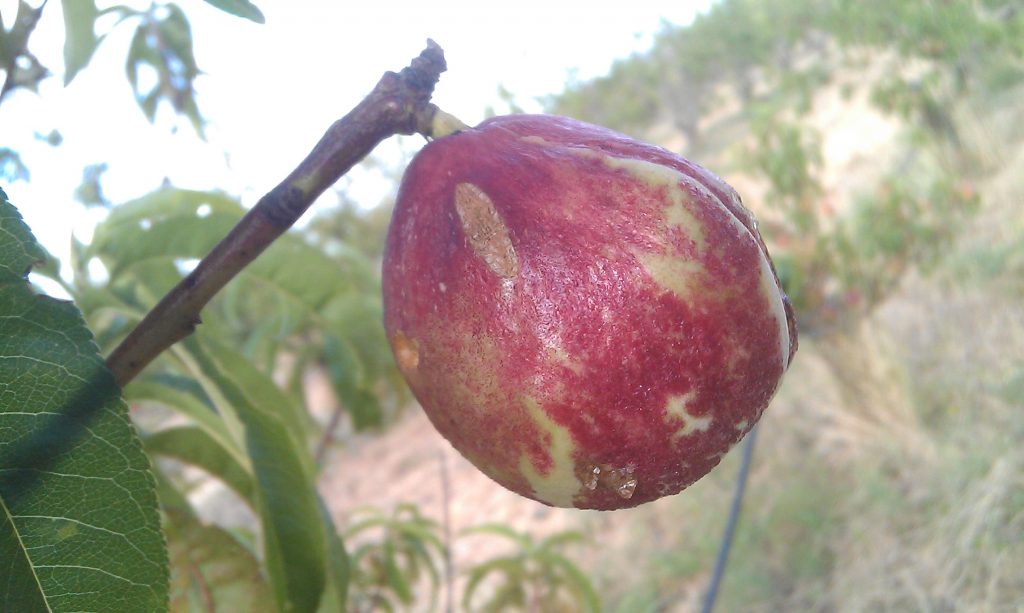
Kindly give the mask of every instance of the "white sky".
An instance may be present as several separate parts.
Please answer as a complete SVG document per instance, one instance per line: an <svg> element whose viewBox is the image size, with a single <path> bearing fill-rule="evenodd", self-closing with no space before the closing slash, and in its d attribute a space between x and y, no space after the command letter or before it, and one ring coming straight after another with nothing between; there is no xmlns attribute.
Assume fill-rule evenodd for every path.
<svg viewBox="0 0 1024 613"><path fill-rule="evenodd" d="M583 79L606 73L613 60L647 48L663 21L688 24L696 11L706 10L710 0L636 0L629 2L594 0L525 0L515 3L455 1L255 0L267 18L262 26L223 13L198 0L179 0L192 23L196 57L203 74L197 82L199 108L208 121L206 143L198 139L186 122L163 112L155 126L148 124L134 101L124 73L124 58L133 27L121 23L103 42L92 62L67 89L62 84L63 19L59 1L50 1L29 47L57 76L43 82L40 97L20 91L0 105L0 146L16 149L32 173L31 181L3 186L40 241L57 256L66 256L71 232L86 238L102 211L87 211L74 203L73 192L86 165L106 161L111 168L104 177L104 192L115 203L147 193L167 177L178 187L221 190L239 195L248 206L287 174L331 124L366 94L384 71L404 68L431 37L444 48L449 67L435 91L434 102L471 125L483 119L487 105L503 110L496 89L503 84L527 111L540 111L537 99L560 91L571 74ZM345 182L353 196L371 206L380 197L381 181L356 174ZM411 137L378 148L378 155L389 160L419 147L423 139ZM63 145L53 148L33 137L57 129L64 137ZM17 0L0 0L0 14L8 26L16 12ZM144 8L149 2L118 2ZM100 8L115 3L98 1Z"/></svg>

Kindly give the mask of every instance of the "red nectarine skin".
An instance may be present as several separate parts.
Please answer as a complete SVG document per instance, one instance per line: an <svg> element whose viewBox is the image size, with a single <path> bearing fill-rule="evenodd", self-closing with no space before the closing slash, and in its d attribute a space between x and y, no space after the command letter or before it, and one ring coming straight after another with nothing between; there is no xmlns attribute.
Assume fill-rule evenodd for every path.
<svg viewBox="0 0 1024 613"><path fill-rule="evenodd" d="M756 422L774 394L797 346L795 322L754 222L733 189L710 172L674 154L602 128L560 117L519 115L491 119L474 128L432 141L414 158L403 179L386 244L383 271L385 324L399 367L436 428L475 465L505 487L549 505L601 509L629 507L680 491L707 473Z"/></svg>

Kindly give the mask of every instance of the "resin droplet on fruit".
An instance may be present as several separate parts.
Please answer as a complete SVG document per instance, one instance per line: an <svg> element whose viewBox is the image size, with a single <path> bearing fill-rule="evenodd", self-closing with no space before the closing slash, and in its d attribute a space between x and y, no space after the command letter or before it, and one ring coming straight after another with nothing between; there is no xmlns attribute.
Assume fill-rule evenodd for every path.
<svg viewBox="0 0 1024 613"><path fill-rule="evenodd" d="M754 221L733 190L718 177L677 155L598 127L559 117L523 115L497 118L428 144L411 163L403 180L387 240L384 262L385 325L399 366L434 425L468 459L503 486L549 505L604 509L630 507L682 490L712 469L757 420L775 392L797 346L795 322Z"/></svg>
<svg viewBox="0 0 1024 613"><path fill-rule="evenodd" d="M637 480L633 475L633 467L616 468L606 465L586 466L581 478L585 488L592 491L602 487L614 492L624 499L631 498L637 486Z"/></svg>

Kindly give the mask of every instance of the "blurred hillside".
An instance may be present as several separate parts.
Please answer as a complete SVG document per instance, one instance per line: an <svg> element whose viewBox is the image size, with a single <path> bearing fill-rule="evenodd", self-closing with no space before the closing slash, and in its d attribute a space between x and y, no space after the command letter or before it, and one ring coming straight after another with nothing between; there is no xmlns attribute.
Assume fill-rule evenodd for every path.
<svg viewBox="0 0 1024 613"><path fill-rule="evenodd" d="M1020 386L1024 376L1024 305L1021 300L1024 214L1024 131L1022 127L1022 4L1006 2L822 2L726 0L687 29L665 29L651 53L620 62L606 79L573 85L550 105L553 111L604 124L673 149L724 175L753 209L798 312L803 348L769 413L740 541L725 587L723 610L850 610L1011 611L1024 600L1024 459L1015 442L1024 431ZM674 516L702 529L665 532L647 543L665 543L637 579L647 590L622 589L621 598L658 608L674 599L673 591L704 574L730 472L727 467L714 475L721 490L701 497L695 490L678 497ZM692 550L703 542L704 558Z"/></svg>
<svg viewBox="0 0 1024 613"><path fill-rule="evenodd" d="M1024 597L1024 433L1024 140L1024 5L1018 1L723 0L687 28L665 28L650 52L620 61L605 78L571 84L547 103L552 111L617 129L685 155L725 177L754 212L798 313L802 348L763 424L742 523L721 596L720 611L1018 611ZM606 609L623 612L692 610L700 600L717 548L738 460L733 453L717 471L680 495L627 512L605 514L552 510L507 496L485 478L475 480L418 416L376 440L346 450L324 484L344 500L335 511L346 516L354 499L384 506L410 500L437 518L448 507L456 529L495 518L540 533L580 525L596 543L576 558L594 579ZM441 493L438 454L452 462L455 486L450 495ZM484 555L456 547L457 570ZM399 485L367 491L367 474L372 482Z"/></svg>

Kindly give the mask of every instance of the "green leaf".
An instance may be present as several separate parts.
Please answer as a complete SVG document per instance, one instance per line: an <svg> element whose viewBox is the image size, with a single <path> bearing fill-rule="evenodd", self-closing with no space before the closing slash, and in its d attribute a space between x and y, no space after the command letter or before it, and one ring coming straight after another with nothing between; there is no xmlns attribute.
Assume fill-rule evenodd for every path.
<svg viewBox="0 0 1024 613"><path fill-rule="evenodd" d="M138 88L138 68L139 64L148 63L154 64L158 59L153 51L146 43L147 30L144 24L137 28L129 45L125 66L126 76L137 96L139 95Z"/></svg>
<svg viewBox="0 0 1024 613"><path fill-rule="evenodd" d="M222 238L245 212L237 201L220 193L172 189L162 189L114 208L103 223L96 228L92 242L80 256L85 261L97 256L107 267L111 276L109 284L133 287L145 286L154 300L142 302L148 307L184 276L174 265L182 260L201 258Z"/></svg>
<svg viewBox="0 0 1024 613"><path fill-rule="evenodd" d="M247 0L204 0L209 4L227 13L250 20L257 23L261 24L265 23L265 17L257 7Z"/></svg>
<svg viewBox="0 0 1024 613"><path fill-rule="evenodd" d="M497 523L487 523L465 529L462 533L463 535L478 534L491 534L501 536L509 539L516 543L519 547L525 551L533 548L531 537L527 534L517 532L509 526Z"/></svg>
<svg viewBox="0 0 1024 613"><path fill-rule="evenodd" d="M42 586L38 582L31 560L12 517L2 498L0 498L0 553L5 561L4 575L5 583L4 590L0 592L0 610L9 611L23 610L28 611L46 611L48 607Z"/></svg>
<svg viewBox="0 0 1024 613"><path fill-rule="evenodd" d="M197 519L189 503L167 478L158 472L158 492L164 512L164 530L168 540L171 569L170 611L242 611L258 613L274 611L271 592L257 559L246 545L240 542L230 533L216 526L206 525Z"/></svg>
<svg viewBox="0 0 1024 613"><path fill-rule="evenodd" d="M108 219L96 229L88 255L102 257L111 264L111 277L117 277L148 261L195 259L205 256L241 218L245 211L238 201L219 193L171 189L163 189L116 207ZM377 288L372 265L356 253L351 253L341 265L295 235L287 234L276 241L267 251L242 273L244 277L256 280L277 292L311 316L325 310L331 302L355 286L376 293Z"/></svg>
<svg viewBox="0 0 1024 613"><path fill-rule="evenodd" d="M546 563L560 570L564 576L563 582L578 598L584 606L584 610L593 613L601 611L600 599L589 578L572 562L564 556L549 551L543 556Z"/></svg>
<svg viewBox="0 0 1024 613"><path fill-rule="evenodd" d="M129 46L125 67L127 76L137 102L148 119L153 122L161 100L167 102L177 114L187 116L202 136L202 118L195 103L194 81L200 73L194 57L191 28L185 13L174 3L153 3L148 11L138 14L142 17ZM156 82L146 90L140 89L138 76L139 66L147 66L156 72Z"/></svg>
<svg viewBox="0 0 1024 613"><path fill-rule="evenodd" d="M387 528L393 522L390 517L380 514L352 524L345 531L347 537L354 537L365 531L375 528Z"/></svg>
<svg viewBox="0 0 1024 613"><path fill-rule="evenodd" d="M483 580L493 572L500 572L506 576L506 583L513 584L521 584L525 572L523 559L519 557L499 557L484 562L472 568L469 573L469 577L463 592L463 607L468 610L473 610L470 606L473 596Z"/></svg>
<svg viewBox="0 0 1024 613"><path fill-rule="evenodd" d="M409 533L402 540L400 545L406 552L408 561L407 574L414 580L418 579L421 566L427 570L431 583L431 598L436 598L436 588L440 585L441 576L434 558L428 546L429 540L421 538L421 534ZM443 558L443 548L437 553Z"/></svg>
<svg viewBox="0 0 1024 613"><path fill-rule="evenodd" d="M560 532L548 537L541 541L537 548L538 551L554 550L568 544L582 543L587 541L587 537L581 532L573 530L569 530Z"/></svg>
<svg viewBox="0 0 1024 613"><path fill-rule="evenodd" d="M444 545L437 533L439 529L436 524L427 520L417 523L399 523L395 528L398 532L414 543L432 546L439 554L443 555L444 549ZM422 552L429 556L425 547Z"/></svg>
<svg viewBox="0 0 1024 613"><path fill-rule="evenodd" d="M191 27L185 14L176 4L166 4L167 16L163 21L157 22L157 27L160 33L160 42L164 51L170 51L173 55L182 65L174 71L186 76L193 76L199 72L193 53L193 42Z"/></svg>
<svg viewBox="0 0 1024 613"><path fill-rule="evenodd" d="M527 606L527 596L524 583L520 581L510 581L503 584L498 588L487 602L480 610L492 613L498 613L513 609L526 610Z"/></svg>
<svg viewBox="0 0 1024 613"><path fill-rule="evenodd" d="M17 12L14 18L9 20L10 29L0 35L0 43L3 47L3 66L12 66L12 70L5 76L5 87L9 87L8 91L21 88L38 93L39 83L51 74L27 48L29 39L34 31L43 8L43 5L34 6L24 0L17 0Z"/></svg>
<svg viewBox="0 0 1024 613"><path fill-rule="evenodd" d="M159 431L142 439L148 453L173 458L200 468L221 480L255 509L252 476L246 467L237 461L235 457L204 430L195 426L180 426Z"/></svg>
<svg viewBox="0 0 1024 613"><path fill-rule="evenodd" d="M348 595L348 589L351 571L349 557L345 549L344 544L322 499L319 502L327 546L328 559L327 576L329 589L325 593L325 597L319 609L325 613L344 610Z"/></svg>
<svg viewBox="0 0 1024 613"><path fill-rule="evenodd" d="M398 565L395 555L394 547L391 541L386 541L384 545L384 563L388 584L403 604L410 605L413 601L413 596L412 589L407 578Z"/></svg>
<svg viewBox="0 0 1024 613"><path fill-rule="evenodd" d="M153 475L117 390L75 305L33 293L24 276L42 253L18 214L0 189L0 389L0 560L4 561L4 586L17 585L17 591L3 593L2 610L21 611L53 610L58 611L166 610L167 603L167 556L160 529Z"/></svg>
<svg viewBox="0 0 1024 613"><path fill-rule="evenodd" d="M15 208L8 202L6 193L0 188L0 283L12 283L17 284L25 281L32 267L45 261L46 255L42 246L37 243Z"/></svg>
<svg viewBox="0 0 1024 613"><path fill-rule="evenodd" d="M382 329L379 286L373 264L357 252L348 252L337 261L293 234L286 234L242 272L204 312L204 320L250 359L271 362L282 347L281 339L307 331L316 340L317 352L298 357L318 360L323 355L337 393L359 429L381 425L384 413L379 396L381 378L399 378ZM146 287L155 297L163 294L183 276L175 270L170 276L153 274L154 269L165 270L182 261L201 258L231 230L246 211L237 201L222 194L173 189L163 189L117 207L97 229L85 257L99 257L111 272L111 285Z"/></svg>
<svg viewBox="0 0 1024 613"><path fill-rule="evenodd" d="M324 348L324 353L329 362L328 371L333 386L341 399L347 402L354 394L357 389L362 386L365 380L365 374L363 366L359 359L355 349L348 340L338 335L329 333L325 335Z"/></svg>
<svg viewBox="0 0 1024 613"><path fill-rule="evenodd" d="M107 287L85 286L75 284L75 300L95 334L97 343L103 352L112 351L116 345L145 315L145 309L136 303L134 299L123 292L116 292Z"/></svg>
<svg viewBox="0 0 1024 613"><path fill-rule="evenodd" d="M36 278L40 277L44 277L54 281L69 291L70 286L64 281L60 274L60 261L46 250L43 248L45 255L44 261L34 267L32 273Z"/></svg>
<svg viewBox="0 0 1024 613"><path fill-rule="evenodd" d="M271 591L262 575L259 562L245 546L240 543L228 532L216 526L203 524L193 517L178 511L167 510L165 526L168 538L172 569L171 611L225 610L223 611L269 612L275 611Z"/></svg>
<svg viewBox="0 0 1024 613"><path fill-rule="evenodd" d="M349 340L336 334L325 333L324 354L328 374L336 394L344 407L352 416L353 424L358 431L382 426L383 421L383 412L376 395L366 389L366 373L359 356Z"/></svg>
<svg viewBox="0 0 1024 613"><path fill-rule="evenodd" d="M146 375L130 383L125 390L125 398L130 402L153 402L174 410L188 417L211 438L233 456L239 464L245 464L246 456L225 423L201 388L193 380L171 375Z"/></svg>
<svg viewBox="0 0 1024 613"><path fill-rule="evenodd" d="M0 19L0 65L6 66L10 63L13 50L9 48L12 38L11 33L4 29L2 22ZM25 0L21 0L22 4Z"/></svg>
<svg viewBox="0 0 1024 613"><path fill-rule="evenodd" d="M282 423L282 431L290 436L294 447L294 452L311 474L316 474L316 467L309 449L308 437L312 434L306 427L306 415L293 399L280 389L270 377L259 370L242 355L215 339L212 334L205 331L198 336L207 354L214 357L218 362L230 364L230 375L245 391L249 397L256 399L256 408L267 413Z"/></svg>
<svg viewBox="0 0 1024 613"><path fill-rule="evenodd" d="M94 26L99 13L94 0L62 0L65 26L65 35L64 56L65 70L64 81L65 85L69 84L83 67L89 63L100 41L95 33Z"/></svg>
<svg viewBox="0 0 1024 613"><path fill-rule="evenodd" d="M202 344L194 337L185 341L181 350L194 360L200 381L221 412L234 414L237 421L243 425L246 448L250 458L256 483L256 497L263 527L265 559L279 609L295 611L316 611L323 592L328 552L324 537L323 520L306 450L298 445L288 422L292 412L277 405L280 398L265 394L267 387L251 385L260 374L245 360L204 338Z"/></svg>

